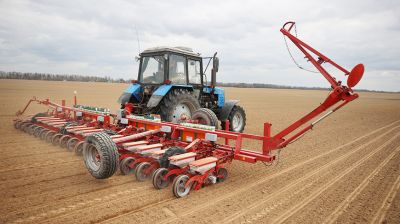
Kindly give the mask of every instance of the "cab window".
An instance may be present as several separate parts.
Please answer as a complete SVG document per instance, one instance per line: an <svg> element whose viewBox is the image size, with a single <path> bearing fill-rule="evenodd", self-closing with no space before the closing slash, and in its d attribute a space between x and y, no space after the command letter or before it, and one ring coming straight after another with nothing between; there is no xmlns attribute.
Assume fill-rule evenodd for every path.
<svg viewBox="0 0 400 224"><path fill-rule="evenodd" d="M189 83L194 84L201 84L201 77L200 66L200 62L198 61L189 59L188 62L188 69Z"/></svg>
<svg viewBox="0 0 400 224"><path fill-rule="evenodd" d="M171 54L169 58L169 78L173 85L174 84L187 84L187 80L186 79L187 75L186 66L186 58L183 56L172 54Z"/></svg>

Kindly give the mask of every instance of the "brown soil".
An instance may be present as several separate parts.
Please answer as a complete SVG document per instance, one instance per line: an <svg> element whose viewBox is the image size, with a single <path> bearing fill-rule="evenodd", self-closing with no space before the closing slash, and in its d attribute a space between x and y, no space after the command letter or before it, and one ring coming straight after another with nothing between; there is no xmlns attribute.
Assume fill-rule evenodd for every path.
<svg viewBox="0 0 400 224"><path fill-rule="evenodd" d="M135 182L133 177L117 175L105 180L95 180L86 171L82 158L15 129L12 122L15 112L23 107L31 96L59 101L64 98L71 104L74 89L78 91L78 100L80 104L117 108L116 98L127 87L123 84L0 80L0 190L1 194L0 223L91 223L96 222L119 223L286 223L356 223L375 222L400 223L400 217L400 98L400 94L360 93L360 98L328 118L303 138L283 150L278 165L266 168L263 164L252 164L236 161L228 168L230 175L228 181L193 192L186 198L176 199L169 188L164 190L155 190L149 182ZM271 122L275 133L318 105L328 93L324 91L297 90L249 89L226 88L227 99L240 99L247 113L247 123L246 132L262 134L262 122ZM34 104L27 113L41 112L43 107ZM252 148L258 145L247 141L246 146Z"/></svg>

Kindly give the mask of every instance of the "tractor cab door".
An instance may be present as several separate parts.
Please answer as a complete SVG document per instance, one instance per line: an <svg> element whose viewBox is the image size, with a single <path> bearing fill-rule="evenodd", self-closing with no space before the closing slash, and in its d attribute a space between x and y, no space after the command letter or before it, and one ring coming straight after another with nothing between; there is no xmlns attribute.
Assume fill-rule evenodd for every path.
<svg viewBox="0 0 400 224"><path fill-rule="evenodd" d="M174 54L170 54L169 59L169 80L170 80L172 84L179 85L188 85L187 76L186 57L181 55Z"/></svg>

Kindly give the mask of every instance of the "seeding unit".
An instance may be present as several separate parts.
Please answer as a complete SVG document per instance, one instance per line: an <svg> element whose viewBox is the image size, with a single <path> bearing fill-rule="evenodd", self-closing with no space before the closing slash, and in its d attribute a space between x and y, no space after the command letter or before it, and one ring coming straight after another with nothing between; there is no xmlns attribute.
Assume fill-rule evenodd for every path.
<svg viewBox="0 0 400 224"><path fill-rule="evenodd" d="M319 122L359 96L351 89L361 80L365 67L361 64L356 65L350 72L337 64L290 33L296 23L288 21L281 30L282 34L291 40L327 80L331 86L332 90L326 99L315 109L283 130L271 136L271 123L264 123L264 130L263 135L258 135L234 132L229 131L229 120L225 122L224 130L216 130L206 122L200 120L184 121L187 123L175 123L162 121L156 116L138 116L130 115L123 117L119 115L109 113L108 109L89 108L76 105L76 97L74 107L65 107L65 101L60 105L48 100L40 100L33 98L19 115L23 113L31 102L35 102L51 107L51 112L15 119L15 127L31 133L57 145L73 150L79 155L82 151L86 167L93 177L101 179L107 178L113 175L119 167L122 174L135 174L137 180L142 181L151 178L155 189L161 189L166 187L172 182L173 193L177 197L186 196L190 190L197 190L204 186L224 181L228 174L226 166L235 160L253 163L259 162L272 163L276 158L276 151L286 146L300 137L310 130ZM322 63L328 63L348 76L347 87L330 75L323 67ZM262 148L257 151L242 148L242 142L246 139L262 142ZM315 118L335 105L337 106L318 118ZM209 114L207 109L201 108L205 114ZM304 125L312 120L310 124Z"/></svg>

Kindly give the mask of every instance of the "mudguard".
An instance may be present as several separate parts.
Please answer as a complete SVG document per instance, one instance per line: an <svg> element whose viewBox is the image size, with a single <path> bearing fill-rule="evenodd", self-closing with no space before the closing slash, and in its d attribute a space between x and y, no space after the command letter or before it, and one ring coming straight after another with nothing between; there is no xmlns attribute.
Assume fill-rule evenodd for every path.
<svg viewBox="0 0 400 224"><path fill-rule="evenodd" d="M240 100L229 100L228 102L227 100L222 108L218 118L220 121L224 121L228 119L229 115L233 108L239 101Z"/></svg>
<svg viewBox="0 0 400 224"><path fill-rule="evenodd" d="M125 103L129 102L132 96L136 99L135 100L139 102L141 99L140 93L142 90L140 85L138 84L132 84L128 86L128 87L122 94L119 98L117 102L121 104L125 104Z"/></svg>
<svg viewBox="0 0 400 224"><path fill-rule="evenodd" d="M153 108L156 107L160 103L164 96L168 94L171 89L180 88L191 90L193 90L193 87L190 85L178 85L162 84L164 85L160 85L152 95L149 100L147 104L148 109L149 108Z"/></svg>

